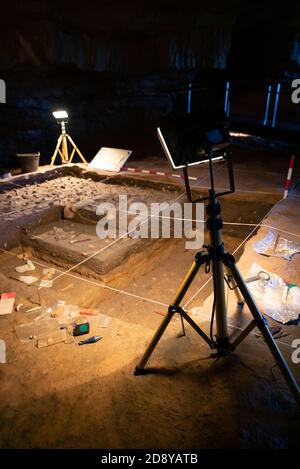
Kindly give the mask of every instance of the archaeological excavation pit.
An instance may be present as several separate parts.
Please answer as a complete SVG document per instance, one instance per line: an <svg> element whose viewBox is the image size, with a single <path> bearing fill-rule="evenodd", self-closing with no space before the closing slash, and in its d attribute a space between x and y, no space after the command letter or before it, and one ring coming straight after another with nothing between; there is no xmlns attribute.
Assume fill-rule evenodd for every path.
<svg viewBox="0 0 300 469"><path fill-rule="evenodd" d="M1 247L3 251L14 248L21 249L24 256L49 264L49 268L57 268L61 276L64 271L87 278L92 278L110 284L115 278L126 282L125 272L138 268L147 271L147 264L159 263L160 257L164 251L177 251L179 239L174 239L174 211L169 212L171 239L162 239L161 223L163 218L163 212L158 213L160 231L157 239L151 238L149 229L149 238L132 238L130 231L130 222L136 214L126 214L125 236L119 233L119 197L126 197L127 209L133 203L142 203L149 208L148 217L151 218L150 204L160 204L160 211L164 203L172 204L178 200L182 207L187 200L182 186L137 178L127 174L120 176L106 176L98 172L88 171L76 166L60 168L33 175L29 178L19 177L13 183L3 184L1 191L1 222L3 227L9 223L9 231L2 229ZM225 200L222 206L223 215L229 224L224 226L223 231L227 241L233 249L251 232L251 226L261 219L278 199L277 194L267 197L244 197L242 201L238 196ZM97 214L97 208L103 203L112 204L116 209L114 214L116 231L116 236L100 239L97 233L97 223L104 216ZM241 213L238 219L241 223L238 228L230 225L233 212ZM205 189L195 188L196 194L205 195Z"/></svg>
<svg viewBox="0 0 300 469"><path fill-rule="evenodd" d="M143 383L140 378L133 376L134 368L146 345L165 314L169 303L179 287L195 256L195 250L185 248L186 239L141 238L99 239L96 229L101 216L96 211L102 202L114 204L117 229L119 221L119 196L127 196L128 203L168 203L178 200L182 208L187 199L183 185L168 178L134 175L123 172L117 175L109 175L96 171L84 169L80 164L46 169L28 176L19 176L0 185L2 271L0 281L2 290L17 292L14 317L1 318L3 324L7 324L6 340L18 361L18 375L27 376L28 362L32 370L29 381L41 397L47 389L49 400L58 388L60 393L75 387L78 379L81 387L88 385L92 376L104 379L108 387L101 398L108 405L112 383L126 372L128 376L128 389L124 395L131 403L128 412L134 407L143 408L143 397L158 386L157 380L150 382L148 376ZM284 220L284 213L275 212L275 221L271 218L264 228L260 228L266 215L272 212L280 200L280 193L268 191L254 192L250 188L222 197L223 237L226 248L242 261L247 251L247 244L257 237L257 229L262 230L260 237L276 222L278 216ZM182 333L179 318L175 316L153 357L154 366L173 370L168 379L170 387L175 380L180 391L187 378L186 373L205 375L205 365L191 365L197 356L208 357L207 347L193 331L185 329L186 337L179 339ZM213 290L210 274L201 269L189 290L187 298L187 309L195 321L208 332ZM249 385L254 395L258 393L256 380L246 378L233 360L230 369L222 372L213 396L223 402L223 373L228 373L235 389L243 389L241 396L246 396ZM75 322L89 325L90 335L102 337L99 343L84 352L78 344L83 337L73 338L63 328ZM234 293L227 290L229 332L235 337L240 329L246 326L249 319L247 311L242 315L237 311ZM247 357L249 344L254 355L257 347L266 361L258 363L262 373L266 373L272 358L258 337L240 349ZM207 168L201 171L202 185L192 185L193 197L204 196L207 192ZM33 262L34 271L19 272L18 268ZM204 400L207 390L201 378L198 390ZM225 170L222 165L217 168L222 187ZM174 232L174 215L171 211L170 233ZM64 315L51 317L63 306ZM24 283L24 277L33 277L33 283ZM249 269L249 261L245 260L244 276ZM204 243L210 243L206 229ZM138 380L138 389L134 390L134 380ZM46 410L52 408L47 399ZM164 219L160 213L159 227ZM13 386L14 372L9 381ZM128 223L134 217L129 212ZM101 433L105 445L109 443ZM247 183L253 183L247 175ZM65 369L60 378L62 365ZM45 365L49 371L44 375ZM282 431L278 422L277 431Z"/></svg>

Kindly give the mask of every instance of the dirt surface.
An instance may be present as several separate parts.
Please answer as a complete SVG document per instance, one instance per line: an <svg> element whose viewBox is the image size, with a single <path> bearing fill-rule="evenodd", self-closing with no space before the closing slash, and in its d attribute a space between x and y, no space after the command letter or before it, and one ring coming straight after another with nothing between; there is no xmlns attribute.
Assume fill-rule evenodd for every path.
<svg viewBox="0 0 300 469"><path fill-rule="evenodd" d="M70 344L62 343L43 348L36 348L34 339L22 345L15 335L15 326L32 322L32 313L16 312L0 318L1 337L7 344L7 364L0 364L0 409L1 413L0 448L67 448L188 448L253 447L284 448L298 446L299 414L290 393L262 339L253 334L229 357L216 361L210 357L210 350L197 334L187 326L185 337L178 337L181 327L179 319L175 316L148 364L154 372L143 376L133 376L135 367L156 329L193 259L195 252L185 249L184 240L159 241L156 249L126 260L120 273L103 282L71 271L61 275L70 266L58 267L56 263L30 256L36 267L32 274L41 279L43 268L53 266L55 271L53 287L38 290L38 282L28 287L16 279L15 267L23 263L23 253L21 247L1 254L0 291L17 291L16 303L34 307L39 300L45 309L62 300L82 308L95 308L109 319L108 327L93 330L104 338L95 344L79 347L77 338ZM224 222L248 223L252 226L224 225L224 239L227 249L236 255L244 276L254 260L289 281L300 284L299 260L296 255L291 261L263 257L253 252L253 242L266 234L267 227L251 232L280 198L276 187L271 190L262 173L257 193L238 193L223 199L222 208ZM194 298L187 306L192 316L208 333L212 298L212 286L208 275L201 270L187 296L187 300ZM292 197L275 205L265 222L299 236L299 196L295 191ZM249 312L237 313L234 294L228 296L230 332L234 335L249 319ZM299 326L283 326L288 335L279 344L299 381L299 367L291 363L291 340L299 335ZM244 179L244 187L256 185L249 172ZM199 306L202 312L192 315Z"/></svg>

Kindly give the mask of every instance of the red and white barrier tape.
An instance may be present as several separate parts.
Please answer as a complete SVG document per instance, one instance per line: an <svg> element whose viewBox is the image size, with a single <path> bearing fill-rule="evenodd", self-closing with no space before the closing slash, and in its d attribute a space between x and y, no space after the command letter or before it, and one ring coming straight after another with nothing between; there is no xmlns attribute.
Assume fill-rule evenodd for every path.
<svg viewBox="0 0 300 469"><path fill-rule="evenodd" d="M295 155L292 155L290 161L287 177L285 185L284 195L283 198L285 199L287 198L290 186L292 177L293 167L294 167Z"/></svg>
<svg viewBox="0 0 300 469"><path fill-rule="evenodd" d="M164 176L173 177L177 178L184 179L183 175L169 172L165 172L154 170L147 170L139 168L134 168L123 166L122 171L136 172L137 173L148 174L160 176ZM199 178L191 176L189 176L189 180L192 180L197 181Z"/></svg>

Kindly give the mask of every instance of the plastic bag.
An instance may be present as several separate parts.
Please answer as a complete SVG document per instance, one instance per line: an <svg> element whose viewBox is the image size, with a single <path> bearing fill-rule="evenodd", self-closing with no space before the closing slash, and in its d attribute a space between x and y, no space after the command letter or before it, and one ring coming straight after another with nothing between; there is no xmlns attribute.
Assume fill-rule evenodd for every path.
<svg viewBox="0 0 300 469"><path fill-rule="evenodd" d="M254 246L255 251L261 254L268 256L282 257L290 261L294 254L300 253L300 244L286 239L275 233L270 230L265 237L261 240L255 243Z"/></svg>
<svg viewBox="0 0 300 469"><path fill-rule="evenodd" d="M247 276L251 277L263 270L268 273L270 277L269 280L262 279L252 282L247 285L254 298L262 312L277 321L285 324L291 321L296 321L300 314L300 290L295 284L287 284L277 275L267 271L254 262Z"/></svg>

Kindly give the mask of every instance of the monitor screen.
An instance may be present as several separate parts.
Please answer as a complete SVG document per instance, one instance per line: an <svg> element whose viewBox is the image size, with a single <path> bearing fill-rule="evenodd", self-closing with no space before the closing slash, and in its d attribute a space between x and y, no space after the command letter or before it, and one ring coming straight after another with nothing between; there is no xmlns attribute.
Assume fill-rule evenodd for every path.
<svg viewBox="0 0 300 469"><path fill-rule="evenodd" d="M170 163L173 168L177 169L206 162L208 161L208 153L212 153L213 159L222 159L223 157L220 153L230 145L230 137L227 129L217 126L206 128L201 119L194 115L189 114L179 117L169 116L165 123L158 127L157 132L159 140Z"/></svg>

